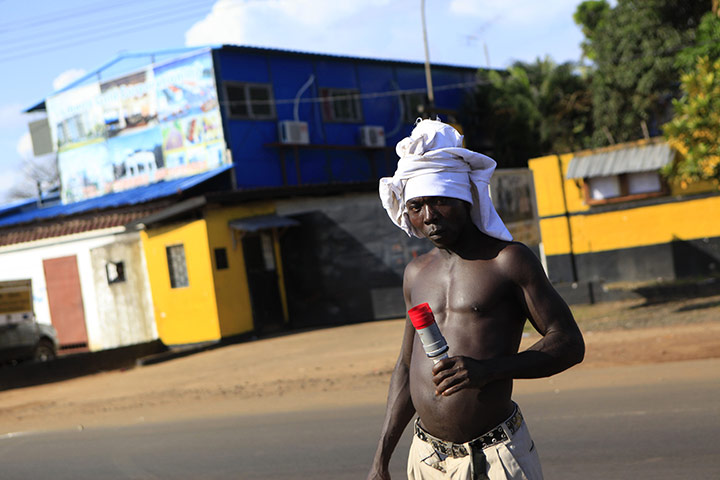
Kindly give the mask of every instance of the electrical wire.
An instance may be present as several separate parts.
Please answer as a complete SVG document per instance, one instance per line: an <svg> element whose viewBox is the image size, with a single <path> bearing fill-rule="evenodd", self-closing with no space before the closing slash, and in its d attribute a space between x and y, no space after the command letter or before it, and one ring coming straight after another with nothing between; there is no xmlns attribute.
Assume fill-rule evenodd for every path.
<svg viewBox="0 0 720 480"><path fill-rule="evenodd" d="M108 22L96 22L77 28L65 28L61 30L51 31L44 30L40 33L20 38L2 40L2 50L12 50L34 48L51 44L56 41L61 41L68 38L68 29L73 31L72 39L85 36L94 36L101 33L105 36L111 31L119 28L123 30L127 27L137 26L137 22L165 19L171 14L166 13L167 4L151 9L145 9L142 16L130 18L114 19ZM196 2L189 1L184 4L180 3L179 6L184 7L179 13L186 15L196 15L205 12L206 8L202 5L197 5ZM176 16L178 12L173 12Z"/></svg>
<svg viewBox="0 0 720 480"><path fill-rule="evenodd" d="M42 25L50 24L54 24L62 20L76 20L88 15L92 15L98 12L107 12L107 11L120 8L125 9L130 5L137 3L141 3L147 5L148 0L125 0L124 2L107 4L93 8L88 6L78 7L74 9L66 9L48 14L38 16L38 14L28 18L5 23L0 23L0 35L11 33L15 31L21 31L26 34L27 29Z"/></svg>
<svg viewBox="0 0 720 480"><path fill-rule="evenodd" d="M210 13L217 2L200 4L196 1L181 3L175 2L159 7L173 10L172 14L163 13L147 16L147 8L133 16L114 16L110 18L101 20L85 27L55 29L48 32L34 33L23 30L21 34L32 39L19 47L23 50L18 51L18 47L12 48L2 48L13 41L3 40L4 31L0 31L0 63L58 50L82 44L91 41L122 36L149 28L189 20L199 20L200 15L204 12ZM67 17L67 12L63 11L60 15L52 14L46 15L37 21L46 24L74 20ZM245 0L241 3L224 4L223 12L242 9L249 3L268 1L266 0ZM38 19L34 18L3 24L6 32L14 30L7 27L17 23L26 25L31 24ZM148 5L152 0L145 0L143 4ZM93 9L95 13L104 9ZM128 2L118 4L124 7ZM178 6L185 9L178 12ZM45 38L38 42L38 36ZM80 12L79 8L70 12ZM128 0L131 2L143 0ZM156 12L157 8L149 11Z"/></svg>

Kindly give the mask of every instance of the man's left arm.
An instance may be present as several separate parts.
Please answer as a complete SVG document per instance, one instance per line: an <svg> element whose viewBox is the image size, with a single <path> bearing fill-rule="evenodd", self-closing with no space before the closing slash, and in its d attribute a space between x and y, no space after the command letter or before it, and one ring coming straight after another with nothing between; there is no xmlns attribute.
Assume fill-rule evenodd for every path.
<svg viewBox="0 0 720 480"><path fill-rule="evenodd" d="M516 286L528 318L542 338L526 350L513 355L483 360L478 360L467 357L451 357L436 364L433 370L436 387L436 394L448 395L465 388L480 388L493 381L505 379L536 378L547 377L563 371L583 360L585 348L582 335L567 304L552 286L536 256L523 244L510 244L499 259L501 269Z"/></svg>

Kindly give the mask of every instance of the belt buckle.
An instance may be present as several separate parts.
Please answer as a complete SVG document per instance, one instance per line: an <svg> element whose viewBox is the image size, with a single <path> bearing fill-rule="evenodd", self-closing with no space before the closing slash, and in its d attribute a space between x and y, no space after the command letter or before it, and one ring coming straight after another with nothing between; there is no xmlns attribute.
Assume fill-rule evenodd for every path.
<svg viewBox="0 0 720 480"><path fill-rule="evenodd" d="M466 449L464 445L460 444L453 444L452 447L453 453L453 457L455 458L464 457L468 455L467 449Z"/></svg>

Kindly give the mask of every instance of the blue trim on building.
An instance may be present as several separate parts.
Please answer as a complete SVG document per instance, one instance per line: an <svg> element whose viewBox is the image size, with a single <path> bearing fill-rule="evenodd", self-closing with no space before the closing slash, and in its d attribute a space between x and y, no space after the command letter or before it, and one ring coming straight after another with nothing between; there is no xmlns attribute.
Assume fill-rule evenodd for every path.
<svg viewBox="0 0 720 480"><path fill-rule="evenodd" d="M231 164L216 169L188 177L160 182L124 191L112 193L70 204L60 204L23 211L19 210L13 213L4 213L10 212L19 205L27 207L36 201L32 200L20 202L3 207L0 211L0 227L4 227L60 217L68 216L87 212L140 204L180 194L209 180L232 168Z"/></svg>

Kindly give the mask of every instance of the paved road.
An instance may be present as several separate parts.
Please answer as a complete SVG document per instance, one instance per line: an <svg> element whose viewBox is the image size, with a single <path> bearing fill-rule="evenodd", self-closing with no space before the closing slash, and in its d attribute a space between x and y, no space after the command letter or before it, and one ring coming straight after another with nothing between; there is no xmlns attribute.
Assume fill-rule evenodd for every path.
<svg viewBox="0 0 720 480"><path fill-rule="evenodd" d="M363 478L372 455L384 408L375 406L358 409L248 417L239 417L166 424L32 434L0 438L0 478L5 479L171 479L269 479L338 480ZM554 393L524 393L518 397L540 450L546 478L550 480L639 479L720 479L720 383L697 378L667 385L657 384L638 387L607 387L600 389L571 390ZM395 480L403 477L405 454L410 441L406 434L392 465Z"/></svg>

